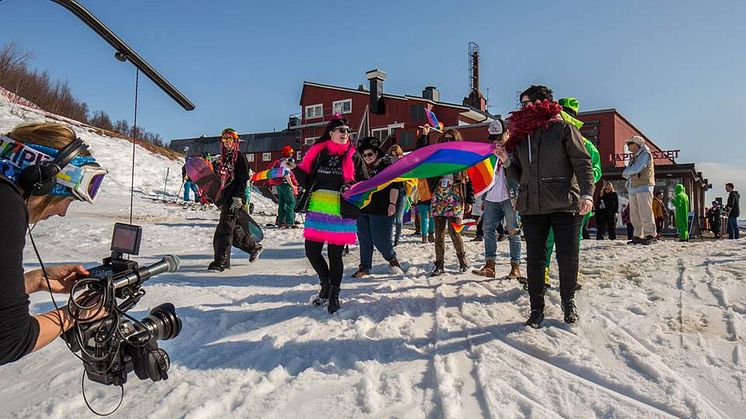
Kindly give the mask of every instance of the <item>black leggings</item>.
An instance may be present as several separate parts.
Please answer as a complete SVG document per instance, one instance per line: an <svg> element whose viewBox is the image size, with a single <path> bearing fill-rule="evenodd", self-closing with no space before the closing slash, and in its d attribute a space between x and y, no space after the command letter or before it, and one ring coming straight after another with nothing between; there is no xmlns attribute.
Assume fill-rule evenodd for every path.
<svg viewBox="0 0 746 419"><path fill-rule="evenodd" d="M322 254L324 243L321 243L307 240L305 243L305 249L306 255L312 266L319 277L322 283L328 280L332 286L340 287L344 270L343 261L343 257L344 245L338 245L328 244L327 251L329 263L325 260Z"/></svg>

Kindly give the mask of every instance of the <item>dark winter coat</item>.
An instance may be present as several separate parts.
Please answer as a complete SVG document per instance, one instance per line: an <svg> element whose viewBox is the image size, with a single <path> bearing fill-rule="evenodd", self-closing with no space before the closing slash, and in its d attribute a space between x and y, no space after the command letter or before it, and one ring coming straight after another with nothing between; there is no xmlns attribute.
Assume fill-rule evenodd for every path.
<svg viewBox="0 0 746 419"><path fill-rule="evenodd" d="M592 162L580 133L575 126L563 121L551 122L547 129L538 129L517 145L505 165L508 175L520 184L516 205L516 210L523 215L547 214L561 212L578 213L580 197L592 197L594 189Z"/></svg>
<svg viewBox="0 0 746 419"><path fill-rule="evenodd" d="M734 190L729 193L726 209L728 210L728 217L740 217L740 205L739 207L740 196L738 192Z"/></svg>
<svg viewBox="0 0 746 419"><path fill-rule="evenodd" d="M244 154L239 152L234 167L233 179L229 182L226 185L221 192L220 197L220 203L227 205L231 202L233 197L239 197L243 199L245 198L246 185L249 179L249 169L248 162Z"/></svg>
<svg viewBox="0 0 746 419"><path fill-rule="evenodd" d="M618 204L618 197L616 192L612 191L613 192L606 193L597 200L595 207L596 217L601 220L608 220L613 219L615 214L617 214L619 209Z"/></svg>
<svg viewBox="0 0 746 419"><path fill-rule="evenodd" d="M25 291L25 287L23 263L23 251L25 244L25 236L28 223L28 212L20 191L11 181L4 177L0 176L0 230L3 244L0 248L0 365L15 361L32 351L36 343L39 333L39 325L36 319L29 313L29 297Z"/></svg>
<svg viewBox="0 0 746 419"><path fill-rule="evenodd" d="M388 209L390 202L390 194L392 189L398 189L400 194L403 193L403 186L401 182L395 182L390 184L382 190L372 194L370 203L361 209L360 212L365 214L380 215L388 215ZM390 157L392 156L385 156L380 161L376 167L367 167L368 175L371 178L391 165L395 160Z"/></svg>

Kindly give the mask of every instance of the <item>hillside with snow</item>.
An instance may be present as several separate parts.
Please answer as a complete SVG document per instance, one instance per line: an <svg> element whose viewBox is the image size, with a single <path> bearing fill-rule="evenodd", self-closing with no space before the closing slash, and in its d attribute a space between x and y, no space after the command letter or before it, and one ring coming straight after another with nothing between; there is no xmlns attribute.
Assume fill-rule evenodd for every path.
<svg viewBox="0 0 746 419"><path fill-rule="evenodd" d="M130 375L122 405L112 418L301 418L325 416L345 418L555 418L566 417L593 418L737 418L746 410L746 259L746 240L684 243L665 241L649 247L628 247L624 241L583 241L579 281L584 285L577 297L581 318L574 326L562 323L558 291L549 290L545 326L537 331L522 326L529 310L528 294L516 283L458 274L454 250L448 245L445 277L429 278L435 248L408 235L396 249L405 273L391 276L378 254L371 277L350 279L359 261L356 248L346 257L341 310L332 316L308 303L317 292L317 280L304 254L301 230L265 230L264 252L258 261L249 265L246 255L235 249L231 269L221 273L207 272L218 211L167 206L153 199L165 192L173 197L179 189L181 163L137 149L134 209L135 224L143 225L143 240L138 261L145 266L170 253L182 259L180 272L159 275L144 284L148 295L129 313L140 319L155 305L172 301L184 325L177 339L159 342L172 358L169 380L155 383ZM80 262L92 267L108 254L113 222L128 221L131 142L101 136L81 125L75 131L90 144L93 153L110 172L97 205L73 203L66 217L51 219L35 227L34 236L45 263ZM86 407L81 392L82 364L59 341L12 364L0 367L0 417L25 418L95 417ZM42 113L0 99L0 131L5 132L20 122L46 119ZM86 382L86 391L92 406L103 413L119 403L119 389ZM274 208L267 200L259 200L257 221L262 225L274 220ZM474 267L484 263L482 243L467 242L468 256ZM32 311L41 312L52 308L48 294L32 295ZM498 271L509 272L507 242L501 242ZM24 256L27 270L39 266L29 245Z"/></svg>

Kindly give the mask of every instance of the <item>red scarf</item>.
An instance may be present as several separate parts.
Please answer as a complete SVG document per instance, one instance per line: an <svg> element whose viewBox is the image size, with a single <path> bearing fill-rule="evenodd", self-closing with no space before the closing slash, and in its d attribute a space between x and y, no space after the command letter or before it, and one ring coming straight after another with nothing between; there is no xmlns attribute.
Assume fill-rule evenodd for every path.
<svg viewBox="0 0 746 419"><path fill-rule="evenodd" d="M523 108L512 112L507 121L508 122L509 138L505 145L505 149L510 153L531 134L532 134L538 129L547 129L552 121L561 121L561 115L562 107L555 101L544 100L539 103L535 103L529 104Z"/></svg>

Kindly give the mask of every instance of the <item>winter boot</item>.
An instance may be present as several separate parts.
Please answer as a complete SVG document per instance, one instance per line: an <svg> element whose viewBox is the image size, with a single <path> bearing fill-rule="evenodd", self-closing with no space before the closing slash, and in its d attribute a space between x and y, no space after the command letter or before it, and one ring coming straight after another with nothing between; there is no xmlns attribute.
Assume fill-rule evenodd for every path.
<svg viewBox="0 0 746 419"><path fill-rule="evenodd" d="M434 232L429 232L428 235L428 241L432 243L435 242Z"/></svg>
<svg viewBox="0 0 746 419"><path fill-rule="evenodd" d="M516 262L512 261L511 262L511 268L510 272L507 276L506 279L517 279L522 277L520 269L520 264Z"/></svg>
<svg viewBox="0 0 746 419"><path fill-rule="evenodd" d="M436 261L434 270L428 275L431 277L435 277L444 274L443 262L437 262Z"/></svg>
<svg viewBox="0 0 746 419"><path fill-rule="evenodd" d="M328 303L330 288L329 279L321 279L320 283L321 287L319 294L311 303L315 306L322 306Z"/></svg>
<svg viewBox="0 0 746 419"><path fill-rule="evenodd" d="M330 286L329 297L327 309L329 314L333 314L340 309L340 305L339 296L340 288L337 286Z"/></svg>
<svg viewBox="0 0 746 419"><path fill-rule="evenodd" d="M457 256L459 263L459 271L463 273L467 271L469 266L468 265L465 254L463 252L462 254L458 254Z"/></svg>
<svg viewBox="0 0 746 419"><path fill-rule="evenodd" d="M423 243L428 243L428 237L426 236L422 236L421 241Z"/></svg>
<svg viewBox="0 0 746 419"><path fill-rule="evenodd" d="M225 269L225 267L220 263L216 261L214 261L210 263L207 269L209 270L207 271L212 271L223 272Z"/></svg>
<svg viewBox="0 0 746 419"><path fill-rule="evenodd" d="M259 244L256 244L249 254L249 262L251 263L257 260L258 258L261 254L263 250L263 245Z"/></svg>
<svg viewBox="0 0 746 419"><path fill-rule="evenodd" d="M525 323L525 325L537 329L539 329L544 318L543 310L532 310L528 319Z"/></svg>
<svg viewBox="0 0 746 419"><path fill-rule="evenodd" d="M361 278L369 275L370 274L368 270L366 269L361 265L360 265L357 271L354 273L352 275L353 278Z"/></svg>
<svg viewBox="0 0 746 419"><path fill-rule="evenodd" d="M575 323L579 318L576 306L573 299L566 299L568 300L563 300L561 304L562 310L564 314L564 323Z"/></svg>
<svg viewBox="0 0 746 419"><path fill-rule="evenodd" d="M403 272L403 270L396 257L391 258L393 259L388 260L389 264L389 270L391 274L399 274Z"/></svg>
<svg viewBox="0 0 746 419"><path fill-rule="evenodd" d="M472 273L479 276L483 276L491 278L495 278L496 275L495 270L495 261L491 259L486 259L485 266L480 269L476 270L472 270Z"/></svg>

